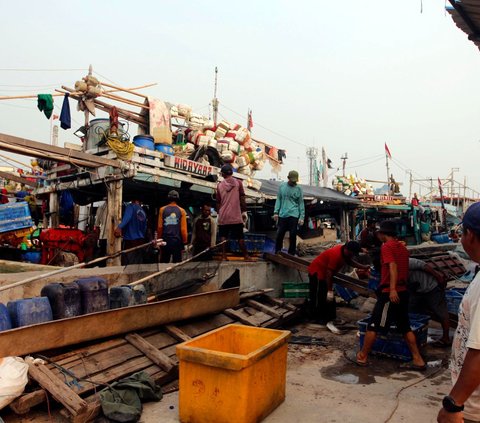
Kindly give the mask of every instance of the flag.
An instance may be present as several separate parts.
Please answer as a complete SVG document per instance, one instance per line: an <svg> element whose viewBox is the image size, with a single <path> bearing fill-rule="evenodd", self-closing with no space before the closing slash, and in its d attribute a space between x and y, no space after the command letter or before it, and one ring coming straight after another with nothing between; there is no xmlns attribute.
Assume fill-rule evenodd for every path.
<svg viewBox="0 0 480 423"><path fill-rule="evenodd" d="M388 157L389 158L391 159L392 157L389 149L386 143L385 144L385 153Z"/></svg>
<svg viewBox="0 0 480 423"><path fill-rule="evenodd" d="M248 114L247 125L247 129L250 131L253 126L252 112L249 108Z"/></svg>

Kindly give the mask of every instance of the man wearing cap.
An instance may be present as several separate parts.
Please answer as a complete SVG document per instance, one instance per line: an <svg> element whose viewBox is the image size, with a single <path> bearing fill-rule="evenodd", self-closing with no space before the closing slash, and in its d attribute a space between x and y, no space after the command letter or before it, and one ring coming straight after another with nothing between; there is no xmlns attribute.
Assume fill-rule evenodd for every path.
<svg viewBox="0 0 480 423"><path fill-rule="evenodd" d="M169 204L160 208L158 217L157 236L166 243L161 249L160 263L169 263L171 259L174 264L182 261L182 252L187 242L187 223L185 210L177 205L179 194L177 191L173 190L168 193Z"/></svg>
<svg viewBox="0 0 480 423"><path fill-rule="evenodd" d="M379 288L380 292L367 328L362 349L357 353L356 360L358 365L364 366L368 364L367 359L379 332L387 333L391 324L395 323L398 331L402 333L412 356L412 361L401 365L405 369L421 371L426 370L426 365L418 349L415 335L411 329L408 312L409 300L407 286L409 263L409 254L404 244L397 239L396 223L392 219L381 222L378 235L382 242L381 251L381 276Z"/></svg>
<svg viewBox="0 0 480 423"><path fill-rule="evenodd" d="M441 423L480 422L480 273L477 273L467 290L462 300L458 314L458 324L452 346L452 354L450 366L453 386L449 394L443 400L443 406L438 415L437 421ZM480 264L480 201L471 205L465 213L462 223L463 229L461 242L465 251L473 261Z"/></svg>
<svg viewBox="0 0 480 423"><path fill-rule="evenodd" d="M243 254L245 259L250 259L245 245L243 231L244 223L247 217L247 213L244 188L242 182L233 177L233 167L229 164L224 164L221 169L223 181L218 184L216 194L216 200L217 204L219 235L222 242L228 239L238 240L240 248ZM225 261L226 258L226 244L222 245L222 256Z"/></svg>
<svg viewBox="0 0 480 423"><path fill-rule="evenodd" d="M350 241L343 245L337 245L324 251L312 261L308 268L309 280L310 284L309 289L310 311L311 317L321 324L324 325L336 319L336 307L333 289L333 276L337 272L346 264L357 268L368 269L369 266L357 263L352 259L361 252L361 247L359 243L355 241Z"/></svg>
<svg viewBox="0 0 480 423"><path fill-rule="evenodd" d="M276 239L276 253L280 252L283 246L284 236L288 230L290 235L288 253L292 255L296 255L296 246L297 228L304 225L305 212L302 188L297 185L299 175L297 171L293 170L288 173L288 182L281 184L276 199L273 218L278 225L278 229Z"/></svg>

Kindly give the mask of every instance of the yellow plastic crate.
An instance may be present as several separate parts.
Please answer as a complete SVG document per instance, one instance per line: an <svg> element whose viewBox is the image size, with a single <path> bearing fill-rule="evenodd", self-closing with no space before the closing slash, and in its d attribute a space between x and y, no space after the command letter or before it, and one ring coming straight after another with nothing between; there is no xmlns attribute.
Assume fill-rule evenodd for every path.
<svg viewBox="0 0 480 423"><path fill-rule="evenodd" d="M274 410L285 398L287 351L290 332L232 324L212 331L177 346L176 352L179 360L179 414L181 423L252 423L259 422Z"/></svg>

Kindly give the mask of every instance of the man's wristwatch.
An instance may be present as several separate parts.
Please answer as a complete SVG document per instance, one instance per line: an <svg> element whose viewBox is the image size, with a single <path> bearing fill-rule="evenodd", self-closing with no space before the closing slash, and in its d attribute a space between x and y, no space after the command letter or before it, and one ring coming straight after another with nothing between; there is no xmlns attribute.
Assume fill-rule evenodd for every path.
<svg viewBox="0 0 480 423"><path fill-rule="evenodd" d="M464 410L464 405L457 405L454 399L450 396L445 396L443 399L442 403L443 407L447 412L451 413L455 413L460 412Z"/></svg>

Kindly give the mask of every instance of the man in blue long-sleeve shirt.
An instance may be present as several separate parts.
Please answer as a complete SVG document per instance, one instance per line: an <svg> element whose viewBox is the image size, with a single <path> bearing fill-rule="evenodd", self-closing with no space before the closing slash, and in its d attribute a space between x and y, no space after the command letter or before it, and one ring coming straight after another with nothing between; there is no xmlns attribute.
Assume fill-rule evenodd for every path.
<svg viewBox="0 0 480 423"><path fill-rule="evenodd" d="M288 175L288 182L281 183L275 205L273 218L278 224L278 228L276 240L276 252L282 251L284 235L289 231L290 239L288 253L292 255L296 254L296 246L297 228L303 226L305 216L305 212L302 188L297 185L299 175L297 171L291 170Z"/></svg>
<svg viewBox="0 0 480 423"><path fill-rule="evenodd" d="M121 222L115 230L115 236L119 237L123 235L123 249L127 249L135 247L145 243L145 238L147 223L147 217L140 204L140 200L133 200L126 208ZM140 248L123 256L122 264L143 264L143 253Z"/></svg>

